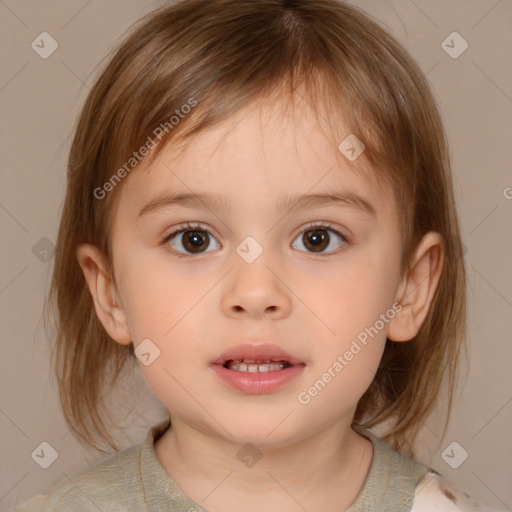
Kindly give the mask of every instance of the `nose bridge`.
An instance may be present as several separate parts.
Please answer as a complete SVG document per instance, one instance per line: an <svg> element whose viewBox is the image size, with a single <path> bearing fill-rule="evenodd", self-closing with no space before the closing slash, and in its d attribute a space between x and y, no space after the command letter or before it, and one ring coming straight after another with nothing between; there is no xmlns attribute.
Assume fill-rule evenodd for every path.
<svg viewBox="0 0 512 512"><path fill-rule="evenodd" d="M245 311L251 315L258 316L270 311L275 315L286 315L290 308L290 299L286 287L283 283L284 279L280 275L282 267L279 263L278 254L271 249L260 244L255 237L247 236L235 249L233 256L234 260L230 284L223 299L225 311L230 314L235 311ZM267 242L270 237L266 237Z"/></svg>

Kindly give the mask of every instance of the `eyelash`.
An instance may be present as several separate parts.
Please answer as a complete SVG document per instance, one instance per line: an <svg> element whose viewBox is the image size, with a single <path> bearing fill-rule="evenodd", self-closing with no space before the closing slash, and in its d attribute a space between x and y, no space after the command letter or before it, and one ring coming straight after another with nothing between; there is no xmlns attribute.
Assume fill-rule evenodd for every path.
<svg viewBox="0 0 512 512"><path fill-rule="evenodd" d="M190 230L193 231L195 230L204 231L211 235L210 231L204 226L200 224L187 222L177 230L163 237L160 243L162 245L166 245L172 239ZM299 235L307 231L316 230L323 230L332 232L340 237L340 238L345 246L351 242L341 233L335 229L331 228L331 224L313 223L301 231ZM190 253L183 253L168 246L171 252L178 257L187 258L198 256L206 253L197 253L197 255ZM336 250L326 253L319 253L309 252L308 254L315 256L328 256L335 253Z"/></svg>

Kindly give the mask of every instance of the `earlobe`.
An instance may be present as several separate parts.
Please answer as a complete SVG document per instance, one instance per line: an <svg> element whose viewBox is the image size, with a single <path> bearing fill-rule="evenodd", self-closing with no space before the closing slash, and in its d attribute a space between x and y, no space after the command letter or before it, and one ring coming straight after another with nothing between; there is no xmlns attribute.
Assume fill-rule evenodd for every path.
<svg viewBox="0 0 512 512"><path fill-rule="evenodd" d="M429 232L423 238L416 249L410 274L402 281L396 300L401 304L402 308L390 322L387 335L388 339L399 342L412 340L419 331L428 313L441 276L444 259L444 245L441 235L435 232Z"/></svg>
<svg viewBox="0 0 512 512"><path fill-rule="evenodd" d="M96 246L89 244L81 244L77 249L76 256L83 273L93 300L96 313L100 321L111 338L122 344L129 344L132 340L126 319L125 313L117 297L115 284L109 272L105 256Z"/></svg>

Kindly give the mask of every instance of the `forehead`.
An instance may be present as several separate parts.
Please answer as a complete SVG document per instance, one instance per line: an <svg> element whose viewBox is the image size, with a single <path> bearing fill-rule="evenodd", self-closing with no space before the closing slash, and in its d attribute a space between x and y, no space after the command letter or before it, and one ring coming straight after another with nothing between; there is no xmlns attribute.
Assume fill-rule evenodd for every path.
<svg viewBox="0 0 512 512"><path fill-rule="evenodd" d="M313 108L307 101L298 96L292 104L276 101L261 100L238 112L230 118L193 136L178 142L170 140L150 165L141 164L124 183L121 201L127 204L141 206L162 192L201 194L206 192L227 198L224 207L238 202L241 207L253 202L270 207L285 196L312 194L331 191L354 192L365 198L378 210L390 203L390 191L379 182L365 161L364 154L352 162L337 146L351 134L343 122Z"/></svg>

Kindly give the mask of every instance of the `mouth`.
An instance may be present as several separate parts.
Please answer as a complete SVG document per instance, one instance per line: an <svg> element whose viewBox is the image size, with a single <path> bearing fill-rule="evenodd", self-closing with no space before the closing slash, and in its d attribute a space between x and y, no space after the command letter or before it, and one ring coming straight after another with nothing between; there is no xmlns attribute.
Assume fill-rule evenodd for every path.
<svg viewBox="0 0 512 512"><path fill-rule="evenodd" d="M303 372L305 364L302 360L289 354L275 345L266 344L260 345L245 344L230 349L210 363L215 375L228 387L247 394L264 394L276 391L295 379Z"/></svg>
<svg viewBox="0 0 512 512"><path fill-rule="evenodd" d="M211 363L220 365L227 369L235 371L253 373L279 371L295 365L305 365L302 360L289 354L278 346L271 344L261 344L257 345L248 343L239 345L227 350Z"/></svg>
<svg viewBox="0 0 512 512"><path fill-rule="evenodd" d="M261 373L277 371L293 366L290 362L283 360L276 360L268 359L264 360L244 359L239 359L235 360L228 360L222 365L225 369L241 372L256 373L260 372Z"/></svg>

